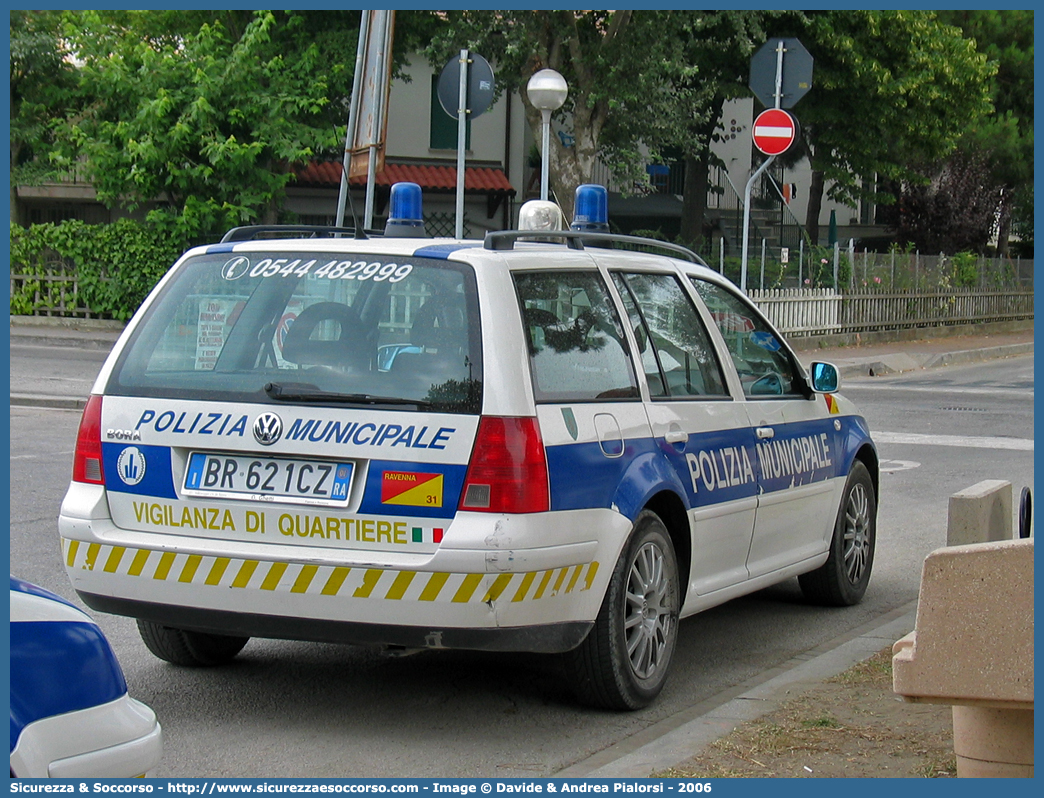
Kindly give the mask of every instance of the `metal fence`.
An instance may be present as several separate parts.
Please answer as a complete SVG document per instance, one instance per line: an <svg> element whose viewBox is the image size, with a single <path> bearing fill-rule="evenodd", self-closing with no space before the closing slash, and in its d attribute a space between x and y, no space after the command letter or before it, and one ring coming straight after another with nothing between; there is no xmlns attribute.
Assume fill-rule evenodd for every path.
<svg viewBox="0 0 1044 798"><path fill-rule="evenodd" d="M952 274L939 257L921 260L912 273L921 287L904 287L890 275L896 264L886 254L870 260L857 255L853 272L846 282L857 285L757 288L747 290L751 298L784 334L796 336L1033 319L1032 261L1021 261L1022 269L1030 268L1027 279L1010 279L1010 261L997 262L993 268L1003 268L1014 288L939 287L943 277ZM77 318L98 318L81 299L78 272L73 262L54 256L47 258L37 274L10 273L11 307L12 314ZM824 269L817 276L817 281L831 274ZM993 282L992 278L981 278L984 283Z"/></svg>
<svg viewBox="0 0 1044 798"><path fill-rule="evenodd" d="M51 253L44 256L36 274L10 273L11 313L16 314L73 318L97 318L99 314L92 313L91 309L84 306L80 293L80 281L76 265L69 259Z"/></svg>
<svg viewBox="0 0 1044 798"><path fill-rule="evenodd" d="M802 243L795 249L769 245L764 239L751 244L747 265L747 285L760 289L781 288L832 288L839 291L878 290L946 291L969 289L981 291L1032 290L1034 285L1034 259L986 257L967 253L926 255L919 252L873 252L859 249L853 245L809 248ZM738 258L729 257L721 250L708 259L711 266L720 270L736 282L740 282L741 264Z"/></svg>
<svg viewBox="0 0 1044 798"><path fill-rule="evenodd" d="M840 292L833 289L756 289L749 292L750 297L780 331L790 336L848 333L1033 319L1034 315L1033 290L982 291L972 289L917 291L911 289L890 291L862 290Z"/></svg>

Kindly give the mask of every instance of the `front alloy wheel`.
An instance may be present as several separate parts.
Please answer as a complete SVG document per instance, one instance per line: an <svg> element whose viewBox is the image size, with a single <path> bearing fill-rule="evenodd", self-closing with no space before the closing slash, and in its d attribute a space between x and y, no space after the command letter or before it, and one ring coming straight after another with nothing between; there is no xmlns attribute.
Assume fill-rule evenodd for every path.
<svg viewBox="0 0 1044 798"><path fill-rule="evenodd" d="M814 571L799 576L799 583L803 593L810 601L829 606L851 606L861 601L868 584L873 562L876 539L876 496L870 473L864 464L857 460L853 465L848 477L836 520L828 558L824 565Z"/></svg>

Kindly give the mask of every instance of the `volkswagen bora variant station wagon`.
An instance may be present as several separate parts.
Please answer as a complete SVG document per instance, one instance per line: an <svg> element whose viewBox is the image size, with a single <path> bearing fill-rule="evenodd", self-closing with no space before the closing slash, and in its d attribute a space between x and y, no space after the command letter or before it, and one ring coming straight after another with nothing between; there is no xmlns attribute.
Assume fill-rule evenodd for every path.
<svg viewBox="0 0 1044 798"><path fill-rule="evenodd" d="M136 618L144 643L157 657L181 665L216 665L234 658L251 636L423 649L447 648L558 653L580 700L597 706L634 710L654 700L667 678L681 618L795 576L809 600L831 605L854 605L868 587L875 545L879 464L866 422L838 391L837 369L819 362L807 373L779 333L735 286L680 246L607 233L605 219L585 213L567 231L538 224L561 213L547 202L522 206L519 230L487 234L483 241L425 238L415 210L419 187L400 183L393 190L392 220L382 236L307 229L236 228L220 242L184 253L128 325L99 374L79 428L72 481L59 518L64 565L80 598L92 609ZM604 207L604 188L581 186L577 208Z"/></svg>

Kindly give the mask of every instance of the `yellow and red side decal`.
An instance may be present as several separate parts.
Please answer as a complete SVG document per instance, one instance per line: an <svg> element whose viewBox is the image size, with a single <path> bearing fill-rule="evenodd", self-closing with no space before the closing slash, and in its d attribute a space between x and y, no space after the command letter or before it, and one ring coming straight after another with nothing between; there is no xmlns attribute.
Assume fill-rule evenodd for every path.
<svg viewBox="0 0 1044 798"><path fill-rule="evenodd" d="M824 394L827 408L830 414L840 414L840 409L836 398L831 394Z"/></svg>
<svg viewBox="0 0 1044 798"><path fill-rule="evenodd" d="M440 473L422 473L386 471L382 473L381 486L381 503L390 505L432 507L442 507L444 476Z"/></svg>

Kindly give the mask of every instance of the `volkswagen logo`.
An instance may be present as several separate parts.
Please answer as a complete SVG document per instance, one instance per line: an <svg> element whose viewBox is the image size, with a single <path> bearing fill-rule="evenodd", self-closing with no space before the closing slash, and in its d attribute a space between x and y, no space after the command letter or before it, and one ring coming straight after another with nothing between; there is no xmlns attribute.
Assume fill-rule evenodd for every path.
<svg viewBox="0 0 1044 798"><path fill-rule="evenodd" d="M282 433L282 423L280 418L275 413L267 412L258 416L253 425L253 434L258 443L266 446L271 445L279 440Z"/></svg>

